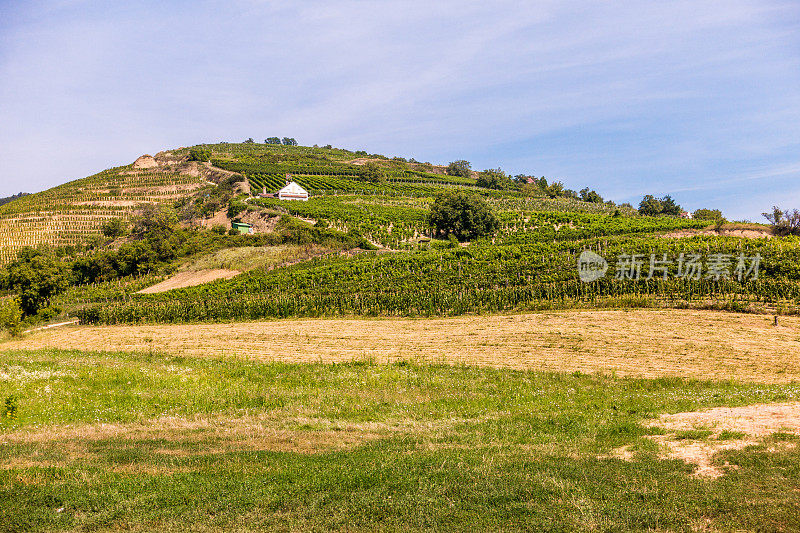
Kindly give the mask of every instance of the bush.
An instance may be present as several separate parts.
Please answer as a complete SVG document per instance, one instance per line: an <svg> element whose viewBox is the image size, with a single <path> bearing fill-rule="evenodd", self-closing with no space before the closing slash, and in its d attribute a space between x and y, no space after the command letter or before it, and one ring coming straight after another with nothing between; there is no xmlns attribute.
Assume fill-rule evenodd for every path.
<svg viewBox="0 0 800 533"><path fill-rule="evenodd" d="M435 200L428 216L428 223L437 236L448 237L452 235L461 242L477 237L493 234L499 228L499 220L485 200L476 194L461 190L451 190L438 195Z"/></svg>
<svg viewBox="0 0 800 533"><path fill-rule="evenodd" d="M243 212L247 210L247 204L239 200L232 200L229 205L227 212L227 216L232 219L237 216Z"/></svg>
<svg viewBox="0 0 800 533"><path fill-rule="evenodd" d="M14 299L6 299L0 302L0 328L8 333L13 337L17 336L21 333L22 317L22 312L18 300Z"/></svg>
<svg viewBox="0 0 800 533"><path fill-rule="evenodd" d="M18 406L18 399L15 395L11 395L6 397L3 404L2 418L6 419L13 420L17 418Z"/></svg>

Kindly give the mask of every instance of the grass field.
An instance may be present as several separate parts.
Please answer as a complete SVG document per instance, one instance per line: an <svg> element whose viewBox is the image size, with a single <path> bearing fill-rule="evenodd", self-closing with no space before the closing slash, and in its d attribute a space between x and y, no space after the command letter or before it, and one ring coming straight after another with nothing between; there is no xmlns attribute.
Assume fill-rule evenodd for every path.
<svg viewBox="0 0 800 533"><path fill-rule="evenodd" d="M793 432L747 435L740 431L715 432L709 419L685 432L679 414L714 407L798 401L798 385L741 384L668 378L644 379L435 364L353 362L338 364L264 362L232 357L196 357L120 352L11 350L3 344L0 368L0 397L15 407L13 416L0 417L0 531L292 531L307 530L388 531L415 530L660 531L796 531L800 526L800 455ZM698 476L697 465L670 457L665 441L722 448L710 461L724 476ZM730 439L747 439L748 446L724 449ZM658 418L667 412L676 420Z"/></svg>
<svg viewBox="0 0 800 533"><path fill-rule="evenodd" d="M188 325L85 326L51 330L5 344L6 349L44 349L55 348L166 353L177 356L202 357L226 357L262 361L321 363L364 361L386 362L407 361L488 366L528 370L599 372L650 378L673 376L701 379L732 379L751 382L784 383L800 379L800 317L780 317L777 328L771 316L670 309L642 309L544 313L431 319L320 319Z"/></svg>

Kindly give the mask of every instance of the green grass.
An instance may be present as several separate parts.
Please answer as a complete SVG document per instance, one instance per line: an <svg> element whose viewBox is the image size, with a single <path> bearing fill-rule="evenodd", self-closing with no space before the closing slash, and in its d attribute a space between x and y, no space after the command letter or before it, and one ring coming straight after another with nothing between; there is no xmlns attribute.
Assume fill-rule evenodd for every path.
<svg viewBox="0 0 800 533"><path fill-rule="evenodd" d="M310 365L179 358L157 355L42 351L5 353L0 364L0 398L17 397L16 417L0 421L0 531L213 530L505 530L584 531L690 530L701 525L719 529L797 530L800 526L800 453L791 447L767 453L764 446L724 453L724 460L739 467L715 481L691 478L692 467L680 461L658 459L658 449L646 435L660 433L639 423L663 413L800 398L798 385L748 385L667 379L647 380L436 365L355 363L335 365ZM630 462L610 457L609 452L624 445L637 451ZM119 432L102 433L100 423L117 424Z"/></svg>

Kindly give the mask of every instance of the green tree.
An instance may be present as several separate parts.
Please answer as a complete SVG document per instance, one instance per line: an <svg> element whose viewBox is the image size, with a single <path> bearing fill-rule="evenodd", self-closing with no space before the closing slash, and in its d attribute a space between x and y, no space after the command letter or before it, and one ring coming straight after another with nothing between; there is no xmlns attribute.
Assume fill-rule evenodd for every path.
<svg viewBox="0 0 800 533"><path fill-rule="evenodd" d="M800 211L796 209L792 211L788 210L784 211L778 207L774 205L772 213L763 213L763 216L769 221L773 228L773 232L777 235L785 236L786 235L800 235Z"/></svg>
<svg viewBox="0 0 800 533"><path fill-rule="evenodd" d="M364 177L369 181L373 183L382 183L386 181L386 173L383 167L382 167L375 162L371 161L364 165Z"/></svg>
<svg viewBox="0 0 800 533"><path fill-rule="evenodd" d="M282 144L288 146L296 146L298 145L297 141L293 138L284 137L282 140Z"/></svg>
<svg viewBox="0 0 800 533"><path fill-rule="evenodd" d="M460 241L466 241L473 238L493 234L499 228L499 220L488 204L482 197L470 192L456 189L439 194L431 207L428 217L428 224L433 230L435 235L446 237L452 235Z"/></svg>
<svg viewBox="0 0 800 533"><path fill-rule="evenodd" d="M587 187L580 191L580 199L583 201L593 203L603 203L604 199L595 190L591 190Z"/></svg>
<svg viewBox="0 0 800 533"><path fill-rule="evenodd" d="M671 196L667 195L661 199L662 210L661 208L661 214L665 215L676 216L681 215L682 209Z"/></svg>
<svg viewBox="0 0 800 533"><path fill-rule="evenodd" d="M155 204L146 204L142 209L140 215L134 219L133 235L141 238L146 236L157 238L166 238L174 232L178 219L174 209L166 206Z"/></svg>
<svg viewBox="0 0 800 533"><path fill-rule="evenodd" d="M118 217L116 217L106 221L101 227L101 231L104 236L114 239L128 234L128 225L124 220Z"/></svg>
<svg viewBox="0 0 800 533"><path fill-rule="evenodd" d="M447 174L452 176L456 176L460 177L467 178L471 177L471 165L469 161L463 160L455 160L457 161L450 162L447 168Z"/></svg>
<svg viewBox="0 0 800 533"><path fill-rule="evenodd" d="M719 209L699 209L693 212L693 219L704 220L715 221L719 220L726 221Z"/></svg>
<svg viewBox="0 0 800 533"><path fill-rule="evenodd" d="M49 303L50 298L66 290L70 283L70 271L67 264L61 261L48 251L40 249L24 248L18 253L17 260L7 266L0 283L4 288L18 293L20 307L24 316L34 316Z"/></svg>
<svg viewBox="0 0 800 533"><path fill-rule="evenodd" d="M278 137L269 137L264 141L266 145L267 144L280 145L282 140Z"/></svg>
<svg viewBox="0 0 800 533"><path fill-rule="evenodd" d="M566 190L562 182L558 181L555 181L545 186L544 190L547 195L551 198L561 197L565 195Z"/></svg>
<svg viewBox="0 0 800 533"><path fill-rule="evenodd" d="M638 211L641 215L648 216L656 216L662 213L662 202L658 199L651 195L645 195L639 205Z"/></svg>
<svg viewBox="0 0 800 533"><path fill-rule="evenodd" d="M480 172L476 183L479 186L499 190L506 190L512 188L513 183L509 177L499 168L497 169L488 169Z"/></svg>
<svg viewBox="0 0 800 533"><path fill-rule="evenodd" d="M211 159L212 152L210 149L202 148L191 148L190 151L189 161L197 161L206 162Z"/></svg>

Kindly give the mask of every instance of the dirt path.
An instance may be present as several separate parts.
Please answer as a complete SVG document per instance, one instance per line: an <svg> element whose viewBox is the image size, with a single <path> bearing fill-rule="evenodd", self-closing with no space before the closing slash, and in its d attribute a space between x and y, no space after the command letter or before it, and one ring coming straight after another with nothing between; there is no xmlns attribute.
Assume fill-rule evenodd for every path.
<svg viewBox="0 0 800 533"><path fill-rule="evenodd" d="M164 292L174 289L194 286L199 285L220 279L230 279L242 272L236 270L216 269L209 269L206 270L181 272L157 284L139 291L142 294L152 294Z"/></svg>
<svg viewBox="0 0 800 533"><path fill-rule="evenodd" d="M49 348L152 351L200 357L237 357L266 361L307 362L331 362L370 359L381 362L411 359L436 362L554 371L600 372L643 377L674 376L759 382L787 382L800 379L800 317L782 317L780 326L773 326L771 317L706 311L678 310L606 310L427 319L312 319L222 324L73 327L35 333L23 339L0 344L0 350Z"/></svg>

